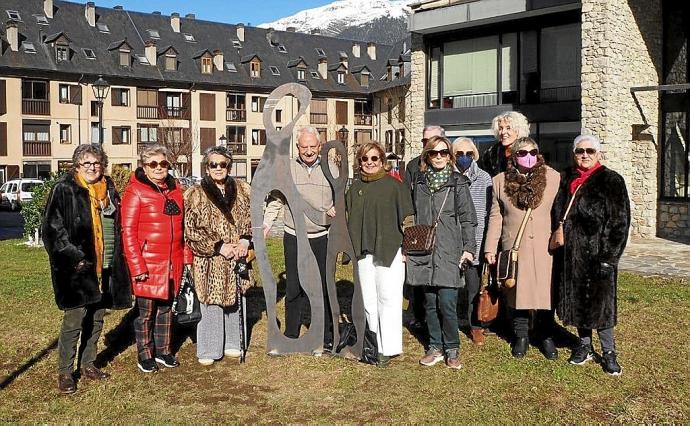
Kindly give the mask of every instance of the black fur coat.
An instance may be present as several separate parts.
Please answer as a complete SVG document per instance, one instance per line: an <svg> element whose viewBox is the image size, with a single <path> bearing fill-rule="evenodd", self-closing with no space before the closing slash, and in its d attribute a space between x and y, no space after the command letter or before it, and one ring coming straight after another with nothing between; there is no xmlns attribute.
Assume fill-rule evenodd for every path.
<svg viewBox="0 0 690 426"><path fill-rule="evenodd" d="M617 322L617 265L627 242L630 220L630 203L624 180L619 174L601 165L589 178L578 191L573 205L564 224L565 246L555 252L554 266L557 314L565 324L587 329L612 328ZM569 184L578 174L573 168L564 172L559 191L552 210L553 228L557 227L570 201Z"/></svg>
<svg viewBox="0 0 690 426"><path fill-rule="evenodd" d="M103 275L104 284L101 289L95 268L95 253L89 195L86 189L78 185L71 171L62 175L56 183L49 197L44 213L42 228L42 238L50 260L51 272L56 304L62 311L100 302L107 308L123 309L131 307L131 292L127 267L122 252L120 221L120 198L111 179L106 176L108 195L116 207L115 218L115 244L111 269ZM76 272L75 267L82 259L90 262L92 266L84 272Z"/></svg>

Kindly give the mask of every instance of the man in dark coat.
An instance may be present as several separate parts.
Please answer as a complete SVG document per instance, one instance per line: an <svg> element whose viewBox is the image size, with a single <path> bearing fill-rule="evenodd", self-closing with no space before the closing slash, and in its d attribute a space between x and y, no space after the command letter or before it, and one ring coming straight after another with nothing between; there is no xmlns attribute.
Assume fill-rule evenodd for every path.
<svg viewBox="0 0 690 426"><path fill-rule="evenodd" d="M602 366L606 372L612 375L620 375L623 369L617 364L613 332L613 328L617 322L617 265L627 242L630 220L630 204L624 180L619 174L600 164L601 144L595 136L582 135L575 139L574 148L575 167L565 171L552 212L552 221L555 229L563 219L565 245L557 251L554 263L556 276L557 312L564 324L577 327L581 342L573 351L569 360L571 364L581 365L594 357L592 346L592 330L597 329L603 353ZM572 199L572 206L566 214Z"/></svg>
<svg viewBox="0 0 690 426"><path fill-rule="evenodd" d="M82 377L95 380L107 379L109 375L94 366L97 353L97 342L103 327L103 319L106 308L122 309L131 307L131 296L128 272L123 260L120 236L119 197L111 179L103 175L107 162L107 156L101 147L96 145L79 145L73 155L73 169L60 177L53 188L45 209L42 228L43 241L49 256L56 304L64 313L62 325L58 341L58 388L61 393L69 394L77 391L73 373L78 341L82 341L80 364Z"/></svg>

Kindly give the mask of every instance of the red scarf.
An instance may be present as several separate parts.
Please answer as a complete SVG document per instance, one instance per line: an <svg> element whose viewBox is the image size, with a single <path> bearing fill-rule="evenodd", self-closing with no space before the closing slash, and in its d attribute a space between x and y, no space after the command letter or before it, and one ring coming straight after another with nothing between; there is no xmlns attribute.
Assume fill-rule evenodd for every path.
<svg viewBox="0 0 690 426"><path fill-rule="evenodd" d="M594 166L586 170L579 167L576 168L577 173L578 171L579 176L572 180L569 185L569 191L571 195L573 195L578 186L582 185L596 170L602 166L600 162L597 162Z"/></svg>

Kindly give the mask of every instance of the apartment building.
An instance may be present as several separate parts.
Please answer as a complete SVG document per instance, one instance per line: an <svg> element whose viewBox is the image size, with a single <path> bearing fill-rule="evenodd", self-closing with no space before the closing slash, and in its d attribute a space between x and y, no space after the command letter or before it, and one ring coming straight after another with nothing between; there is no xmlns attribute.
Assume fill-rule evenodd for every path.
<svg viewBox="0 0 690 426"><path fill-rule="evenodd" d="M357 142L387 138L398 143L389 144L391 161L398 162L403 154L406 136L404 114L410 80L409 40L390 46L307 34L196 20L193 14L164 16L157 11L149 14L128 11L118 6L111 8L97 7L93 2L81 3L47 0L4 0L0 6L0 14L7 22L1 26L2 48L0 55L0 182L19 176L42 177L69 166L74 146L85 143L103 143L112 164L132 168L137 166L139 150L147 144L163 143L174 152L178 173L201 176L201 153L209 146L224 143L234 152L233 175L250 180L262 155L267 139L262 114L267 95L282 83L295 82L310 88L313 97L306 114L297 121L296 129L304 125L316 126L323 140L342 140L353 154ZM273 119L277 128L293 121L300 107L295 97L286 96L278 103ZM91 88L100 75L110 86L102 108L103 140L99 136L99 105Z"/></svg>

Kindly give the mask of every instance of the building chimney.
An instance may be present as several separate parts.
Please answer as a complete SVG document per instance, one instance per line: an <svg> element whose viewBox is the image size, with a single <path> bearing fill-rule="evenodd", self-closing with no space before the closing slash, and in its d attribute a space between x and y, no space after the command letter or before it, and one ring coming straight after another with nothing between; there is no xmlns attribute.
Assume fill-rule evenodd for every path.
<svg viewBox="0 0 690 426"><path fill-rule="evenodd" d="M45 17L53 19L53 0L44 0L43 3Z"/></svg>
<svg viewBox="0 0 690 426"><path fill-rule="evenodd" d="M6 24L6 28L7 38L11 50L15 52L18 51L19 45L19 37L18 28L16 22L12 21L8 21Z"/></svg>
<svg viewBox="0 0 690 426"><path fill-rule="evenodd" d="M87 2L85 8L85 16L90 27L95 27L96 21L95 3L93 2Z"/></svg>
<svg viewBox="0 0 690 426"><path fill-rule="evenodd" d="M145 56L150 64L150 65L155 66L156 66L157 55L157 51L156 44L154 40L148 40L145 44Z"/></svg>
<svg viewBox="0 0 690 426"><path fill-rule="evenodd" d="M236 33L237 31L237 37L240 42L244 42L245 38L245 29L244 24L240 23L241 24L237 24L237 28Z"/></svg>
<svg viewBox="0 0 690 426"><path fill-rule="evenodd" d="M213 51L213 62L217 71L223 71L224 63L224 56L222 51L218 49L217 49Z"/></svg>
<svg viewBox="0 0 690 426"><path fill-rule="evenodd" d="M319 61L318 67L318 71L322 79L327 79L328 66L327 59L322 57Z"/></svg>
<svg viewBox="0 0 690 426"><path fill-rule="evenodd" d="M123 6L121 5L116 5L112 7L114 8L112 9L117 10L123 10Z"/></svg>
<svg viewBox="0 0 690 426"><path fill-rule="evenodd" d="M352 53L354 57L359 58L361 54L361 47L359 43L353 43L352 48Z"/></svg>
<svg viewBox="0 0 690 426"><path fill-rule="evenodd" d="M288 27L286 29L287 32L294 32L292 33L296 32L296 27L292 26Z"/></svg>
<svg viewBox="0 0 690 426"><path fill-rule="evenodd" d="M192 20L196 19L195 18L195 14L191 13L189 13L185 15L185 18Z"/></svg>
<svg viewBox="0 0 690 426"><path fill-rule="evenodd" d="M371 60L376 60L376 47L375 43L371 42L367 43L367 53Z"/></svg>
<svg viewBox="0 0 690 426"><path fill-rule="evenodd" d="M159 11L153 11L152 14L155 15L161 15L161 12Z"/></svg>
<svg viewBox="0 0 690 426"><path fill-rule="evenodd" d="M170 18L171 20L171 26L173 30L176 34L180 32L180 14L176 12L175 12L173 13L172 13Z"/></svg>

